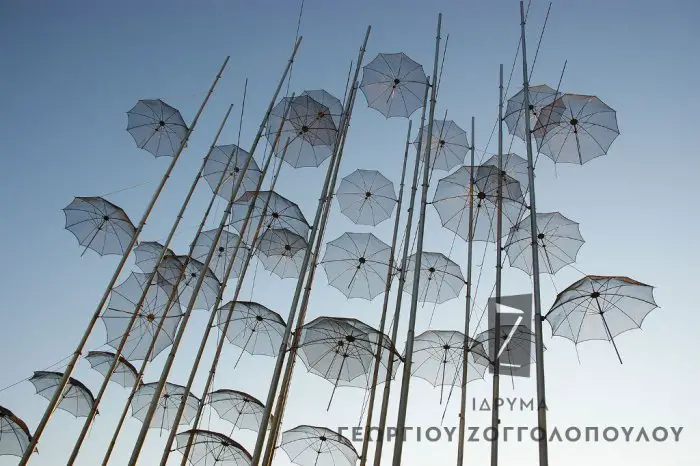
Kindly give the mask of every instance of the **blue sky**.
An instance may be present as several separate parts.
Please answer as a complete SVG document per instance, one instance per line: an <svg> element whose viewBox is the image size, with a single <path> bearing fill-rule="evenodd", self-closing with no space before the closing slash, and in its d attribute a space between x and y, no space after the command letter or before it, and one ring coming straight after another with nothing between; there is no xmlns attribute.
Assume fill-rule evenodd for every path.
<svg viewBox="0 0 700 466"><path fill-rule="evenodd" d="M126 112L140 98L162 98L191 120L225 55L232 55L229 65L141 238L162 241L228 105L236 104L220 142L235 143L244 79L249 78L241 146L249 146L292 46L296 30L299 1L232 2L132 1L118 2L0 2L0 58L4 66L0 80L2 239L0 386L11 385L71 353L118 260L89 252L84 255L64 226L62 210L75 196L102 195L141 185L107 197L137 221L168 162L136 148L126 128ZM575 267L588 273L626 275L654 286L659 308L644 323L644 329L619 336L618 345L625 363L621 367L610 344L589 341L579 347L580 365L571 342L545 334L547 387L550 426L684 426L680 443L553 443L549 449L552 465L618 464L689 466L700 437L700 411L694 396L698 382L696 312L697 215L695 121L694 106L700 99L697 85L700 9L695 1L590 1L554 1L532 81L556 86L564 61L568 60L562 90L598 96L617 111L621 134L607 155L582 166L556 166L542 156L537 166L538 211L558 211L580 223L585 241ZM443 12L443 36L450 35L436 116L445 114L466 129L472 115L476 116L476 147L493 154L497 145L485 146L497 114L498 64L503 63L508 77L519 35L518 1L489 2L360 0L350 3L306 0L301 26L303 42L293 70L290 92L322 88L342 98L349 62L354 60L368 23L372 26L365 64L380 52L405 52L431 73L437 12ZM359 95L340 176L359 168L376 169L398 184L407 120L382 117ZM330 411L324 409L333 385L309 374L299 364L285 424L357 425L364 397L361 391L340 388ZM274 360L244 356L235 371L231 370L240 350L226 347L215 386L244 390L264 400ZM377 326L381 301L347 300L319 272L308 316L353 316ZM31 464L53 466L66 458L82 424L63 411L56 413ZM90 466L100 459L127 392L111 386L77 464ZM284 169L277 190L297 203L311 221L327 164L317 169ZM260 266L254 284L248 283L245 294L286 316L295 281L270 277ZM420 379L412 381L408 425L439 425L443 409L438 392ZM0 402L35 428L46 405L27 381L0 393ZM429 206L425 249L447 253L465 268L465 244L441 227L435 211ZM457 445L444 442L406 444L404 465L452 463ZM201 312L193 316L170 380L184 384L208 315ZM202 182L175 238L174 249L184 254L211 192ZM463 296L436 308L432 328L462 329ZM509 442L502 447L503 464L537 465L536 444ZM543 306L549 307L558 291L581 276L570 267L543 281ZM548 2L533 0L528 32L529 54L533 58ZM476 303L484 305L493 281L493 246L489 244ZM112 464L123 464L140 425L129 418ZM528 278L521 271L505 267L504 294L528 291ZM346 231L370 231L353 225L338 212L336 203L326 237L330 241ZM503 396L534 396L534 380L502 382ZM153 430L141 463L159 458L165 438ZM535 426L534 412L503 412L504 424ZM83 360L74 374L96 392L101 379ZM469 462L487 461L489 447L484 442L468 444ZM470 398L490 397L489 381L470 383ZM432 309L427 304L419 314L417 331L427 330ZM105 342L101 322L87 347L94 350ZM468 423L487 425L489 413L469 412ZM252 451L255 435L244 431L233 436ZM373 232L388 243L392 221L384 222ZM457 404L450 403L444 425L457 425ZM162 355L145 376L149 382L161 372ZM516 93L521 74L517 67L508 96ZM211 427L229 433L227 426L212 415ZM205 370L200 372L193 392L201 394ZM524 156L524 146L516 140L512 150ZM13 458L0 458L0 466L15 464ZM405 321L397 345L404 346ZM480 259L484 245L476 245L476 257ZM278 464L289 464L281 451ZM208 368L212 350L201 367Z"/></svg>

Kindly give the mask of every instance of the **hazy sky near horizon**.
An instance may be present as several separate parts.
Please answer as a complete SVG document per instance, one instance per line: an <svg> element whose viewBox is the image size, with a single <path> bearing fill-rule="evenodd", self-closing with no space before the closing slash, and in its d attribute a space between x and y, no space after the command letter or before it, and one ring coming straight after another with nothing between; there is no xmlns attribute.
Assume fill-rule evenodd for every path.
<svg viewBox="0 0 700 466"><path fill-rule="evenodd" d="M236 143L244 80L249 79L240 145L249 147L293 45L300 1L188 1L54 2L11 2L0 0L0 164L3 273L0 282L0 388L26 378L72 352L119 258L85 253L65 227L62 209L76 196L106 195L137 222L169 161L136 148L126 129L126 112L139 99L162 98L191 121L226 54L232 59L142 234L142 240L163 240L229 104L235 108L219 142ZM586 273L624 275L654 286L658 308L644 322L643 331L631 331L616 339L625 364L620 365L611 346L602 341L579 344L578 353L570 341L554 337L545 323L547 397L550 428L601 426L645 428L683 426L680 442L555 442L550 445L550 463L577 466L620 464L682 466L697 465L700 417L696 394L700 378L695 267L699 261L696 177L700 166L694 137L696 119L700 5L692 0L649 1L555 0L531 81L556 87L565 61L562 91L596 95L616 110L621 133L607 155L582 166L556 166L545 156L538 158L536 187L539 212L557 211L580 223L584 240L576 265L542 281L543 307L549 308L557 292ZM519 36L519 2L359 0L352 2L305 0L300 32L303 38L288 92L323 88L342 99L350 61L355 59L367 25L373 25L364 64L381 52L404 52L432 74L436 18L443 13L443 42L449 36L436 117L445 115L467 130L475 115L477 156L496 152L495 137L486 146L497 115L498 65L502 63L508 80ZM358 95L340 175L344 176L358 168L377 169L398 185L408 119L385 119ZM340 387L328 412L325 408L333 386L298 365L283 428L310 423L331 427L359 425L364 392ZM226 345L214 387L244 390L264 401L275 360L245 355L233 371L240 349ZM352 316L377 327L382 300L348 300L328 284L324 272L317 273L308 319L323 315ZM112 384L76 465L92 466L100 461L128 392ZM52 466L66 460L83 423L60 410L49 424L31 465ZM277 190L300 206L311 222L328 162L317 168L283 169ZM296 280L281 280L258 265L243 294L286 316ZM441 424L440 392L421 379L412 379L407 424L424 428ZM47 403L27 381L0 392L0 402L35 428ZM441 226L433 206L428 206L425 250L448 254L466 270L466 244ZM463 328L464 289L460 298L436 307L420 307L416 331ZM404 448L403 465L450 464L456 457L456 443L410 441ZM208 316L200 310L192 318L169 380L184 385ZM201 182L172 247L184 255L212 191ZM346 231L372 231L385 242L391 241L392 219L372 230L351 224L334 205L325 240L333 240ZM502 443L502 464L537 465L537 445L530 441ZM549 3L533 0L528 25L528 55L533 59ZM493 285L494 245L489 244L475 300L483 308ZM129 417L111 464L125 464L141 423ZM535 380L502 380L503 397L535 398ZM505 267L503 293L528 293L530 280L521 270ZM140 464L151 464L160 457L166 434L151 430ZM536 413L503 411L502 423L514 426L536 426ZM102 379L82 360L73 375L96 392ZM489 379L469 383L469 397L478 404L492 392ZM468 443L469 465L488 462L487 443ZM213 352L212 337L193 389L200 397ZM443 425L457 426L458 390L454 390ZM231 426L205 411L203 426L229 434ZM489 413L468 411L468 424L486 427L490 421ZM105 344L104 326L99 322L86 350ZM163 352L145 374L147 383L158 377L165 357ZM253 452L255 434L237 431L232 436ZM519 60L507 96L517 93L522 77ZM209 229L217 224L225 206L218 201ZM485 244L475 245L476 266L482 265ZM404 310L397 346L404 347L406 322ZM516 139L511 150L524 156L524 145ZM0 457L0 466L16 465L16 458ZM283 452L278 452L275 464L291 464ZM393 397L389 420L395 422L397 397ZM415 138L421 113L412 114ZM447 172L435 172L431 189ZM180 454L173 453L169 464L179 464ZM383 450L389 462L393 445Z"/></svg>

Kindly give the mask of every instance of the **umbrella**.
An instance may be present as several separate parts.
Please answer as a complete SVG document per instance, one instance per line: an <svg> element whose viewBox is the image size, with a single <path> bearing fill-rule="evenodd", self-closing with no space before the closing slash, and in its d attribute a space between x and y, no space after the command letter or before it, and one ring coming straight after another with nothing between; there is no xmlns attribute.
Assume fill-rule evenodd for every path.
<svg viewBox="0 0 700 466"><path fill-rule="evenodd" d="M167 258L175 258L175 253L168 248L160 264L159 265L158 260L161 256L164 246L160 243L156 241L142 241L134 248L135 264L141 271L148 274L154 272L158 266L162 272L163 268L163 264ZM162 276L168 281L169 274L166 273ZM177 275L173 278L177 280Z"/></svg>
<svg viewBox="0 0 700 466"><path fill-rule="evenodd" d="M282 433L280 447L288 456L292 463L302 466L354 466L359 456L352 444L348 439L338 433L327 428L305 425L301 425Z"/></svg>
<svg viewBox="0 0 700 466"><path fill-rule="evenodd" d="M459 266L441 253L427 252L422 252L421 267L419 274L419 288L418 301L441 304L457 297L466 283ZM412 285L415 278L415 261L417 257L415 253L408 258L404 288L405 292L412 293Z"/></svg>
<svg viewBox="0 0 700 466"><path fill-rule="evenodd" d="M411 59L403 53L380 53L369 63L363 67L363 75L360 88L365 96L369 107L377 110L387 118L394 117L408 117L419 108L423 107L424 103L423 98L427 79L422 66Z"/></svg>
<svg viewBox="0 0 700 466"><path fill-rule="evenodd" d="M232 305L233 309L226 333L226 337L230 343L253 355L277 356L285 329L286 323L279 314L258 303L247 301L232 301L223 305L219 310L217 326L223 329Z"/></svg>
<svg viewBox="0 0 700 466"><path fill-rule="evenodd" d="M86 417L91 410L95 401L91 391L81 382L71 377L70 377L65 389L58 404L58 408L68 412L77 418L80 417ZM33 375L29 380L34 386L37 394L51 401L55 393L56 388L59 384L64 374L56 372L40 371L35 371Z"/></svg>
<svg viewBox="0 0 700 466"><path fill-rule="evenodd" d="M221 418L233 424L234 428L247 429L258 433L262 420L265 407L259 400L248 394L240 391L228 389L220 389L209 394L208 403L217 413Z"/></svg>
<svg viewBox="0 0 700 466"><path fill-rule="evenodd" d="M63 211L65 215L65 228L75 236L81 246L85 247L83 255L87 249L92 249L101 256L113 254L123 255L136 233L136 229L124 210L112 203L100 197L76 197Z"/></svg>
<svg viewBox="0 0 700 466"><path fill-rule="evenodd" d="M223 282L226 272L233 260L233 264L229 277L238 277L243 269L246 255L242 253L247 247L242 243L239 236L226 230L222 230L217 240L218 229L212 229L201 233L197 238L191 257L200 262L204 262L208 256L211 249L215 248L214 254L210 262L209 267L213 272L219 283Z"/></svg>
<svg viewBox="0 0 700 466"><path fill-rule="evenodd" d="M209 267L205 268L203 263L193 258L184 255L177 256L181 263L186 263L185 271L183 276L178 285L178 294L180 302L185 303L189 303L195 291L196 285L201 274L204 273L205 277L194 303L194 308L199 309L210 310L213 306L222 285Z"/></svg>
<svg viewBox="0 0 700 466"><path fill-rule="evenodd" d="M461 128L452 120L435 120L432 129L432 133L430 151L430 163L431 169L443 170L448 171L457 166L463 164L467 153L470 148L467 138L466 132ZM428 128L424 127L422 135L418 136L414 144L418 149L420 141L427 141L428 135ZM423 161L425 162L425 151L421 155ZM426 146L422 146L424 151Z"/></svg>
<svg viewBox="0 0 700 466"><path fill-rule="evenodd" d="M145 99L137 102L127 113L127 130L133 138L137 146L151 153L156 157L167 156L174 156L187 136L188 129L179 111L159 99Z"/></svg>
<svg viewBox="0 0 700 466"><path fill-rule="evenodd" d="M286 229L304 238L308 236L310 227L298 205L273 191L260 191L255 198L254 205L246 231L242 234L246 243L252 245L256 227L262 220L260 234L264 235L267 229ZM256 193L252 191L248 191L235 202L232 207L230 226L240 233L243 226L251 203ZM270 198L266 212L265 207L268 197Z"/></svg>
<svg viewBox="0 0 700 466"><path fill-rule="evenodd" d="M391 217L395 205L397 201L393 183L376 170L368 170L358 169L342 179L336 195L342 213L356 224L374 226Z"/></svg>
<svg viewBox="0 0 700 466"><path fill-rule="evenodd" d="M31 440L31 435L25 422L15 415L9 410L0 405L0 456L15 456L22 457Z"/></svg>
<svg viewBox="0 0 700 466"><path fill-rule="evenodd" d="M331 94L324 90L320 89L321 90L308 90L303 92L300 96L308 96L321 105L326 107L337 129L340 130L341 119L343 112L343 105L341 101Z"/></svg>
<svg viewBox="0 0 700 466"><path fill-rule="evenodd" d="M169 429L172 425L172 419L182 402L185 393L185 387L168 382L166 382L160 397L159 403L151 422L150 428L157 427L161 429ZM155 393L158 382L142 384L135 393L131 404L132 416L144 422L151 400ZM192 422L196 414L200 400L191 393L190 393L187 399L183 413L180 419L179 425L186 425ZM160 426L153 425L160 418Z"/></svg>
<svg viewBox="0 0 700 466"><path fill-rule="evenodd" d="M529 183L527 160L526 160L514 153L502 154L502 168L507 176L504 180L512 179L519 182L523 198L528 189ZM498 154L494 154L494 155L481 165L490 165L498 168Z"/></svg>
<svg viewBox="0 0 700 466"><path fill-rule="evenodd" d="M528 87L529 95L529 103L528 112L524 107L524 90L521 90L508 100L504 116L504 120L510 133L525 141L528 136L526 133L526 120L525 114L529 115L531 132L536 125L538 117L544 107L548 106L562 94L546 85L535 85Z"/></svg>
<svg viewBox="0 0 700 466"><path fill-rule="evenodd" d="M233 144L221 145L214 147L205 164L202 175L212 190L227 201L231 199L233 188L241 176L243 177L238 192L243 193L250 190L255 190L262 175L261 170L253 157L246 151ZM250 159L248 167L243 175L240 174L248 159Z"/></svg>
<svg viewBox="0 0 700 466"><path fill-rule="evenodd" d="M111 377L111 380L126 388L133 387L137 380L137 372L134 366L124 358L120 356L119 361ZM115 358L115 353L100 351L90 351L86 357L92 368L104 376L106 376Z"/></svg>
<svg viewBox="0 0 700 466"><path fill-rule="evenodd" d="M217 466L249 466L252 462L252 457L242 445L223 434L211 431L196 429L192 429L177 434L176 439L177 444L176 450L184 454L191 439L192 439L188 458L191 464L195 465L199 464Z"/></svg>
<svg viewBox="0 0 700 466"><path fill-rule="evenodd" d="M481 344L485 350L482 355L486 358L486 363L490 370L493 370L494 361L498 361L499 371L501 374L506 373L512 376L521 375L517 370L527 365L535 363L535 356L531 350L535 343L535 337L534 333L522 325L500 325L500 330L498 338L494 327L482 332L475 337L475 341Z"/></svg>
<svg viewBox="0 0 700 466"><path fill-rule="evenodd" d="M281 278L297 278L300 273L305 251L307 247L307 242L305 238L285 228L279 229L272 228L266 230L259 239L256 250L256 254L265 269L277 275Z"/></svg>

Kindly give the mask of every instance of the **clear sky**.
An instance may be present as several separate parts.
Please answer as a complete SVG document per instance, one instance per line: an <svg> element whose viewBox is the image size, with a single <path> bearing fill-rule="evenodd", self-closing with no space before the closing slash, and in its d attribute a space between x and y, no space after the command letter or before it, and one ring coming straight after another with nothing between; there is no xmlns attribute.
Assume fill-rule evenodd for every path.
<svg viewBox="0 0 700 466"><path fill-rule="evenodd" d="M232 58L141 238L163 240L229 103L236 106L220 142L235 143L244 79L249 78L241 146L249 146L291 49L297 26L299 1L129 1L0 2L0 161L3 273L0 282L0 387L15 383L71 354L119 258L82 251L64 225L62 210L75 196L102 195L140 185L108 196L137 222L168 161L136 148L126 129L126 112L140 98L163 98L190 122L225 55ZM602 341L580 344L579 356L570 341L552 337L545 324L547 390L550 427L615 426L641 428L684 426L679 442L556 442L550 445L551 463L572 466L620 464L682 466L697 464L700 418L697 400L699 343L695 321L698 253L696 176L700 166L695 143L696 121L700 7L692 0L647 1L556 1L553 6L531 83L556 87L564 61L568 60L561 90L598 96L617 111L621 133L607 155L582 166L558 166L541 156L537 168L538 211L558 211L580 223L585 241L575 267L590 274L621 274L655 286L659 308L646 319L643 330L626 333L617 340L625 365L620 365L611 346ZM372 24L365 64L380 52L405 52L431 74L437 13L443 12L443 37L450 34L437 111L467 128L472 115L476 116L476 147L493 154L496 144L485 147L497 114L498 64L503 63L508 77L519 35L518 2L360 0L353 2L306 0L301 26L302 41L289 92L323 88L342 99L349 62L355 58L367 25ZM398 184L407 119L385 119L358 96L340 176L359 168L376 169ZM357 425L363 405L363 391L339 388L329 412L325 411L332 384L308 373L298 364L284 427L313 423L332 427ZM264 400L274 359L246 355L233 371L240 349L226 347L214 387L242 389ZM352 316L378 326L381 301L346 300L340 292L327 286L324 272L318 274L308 316ZM128 392L113 384L108 391L77 464L91 466L100 460ZM54 416L31 464L53 466L67 458L82 423L61 411ZM277 191L298 203L311 222L327 164L317 169L284 169ZM286 316L295 281L272 277L259 266L254 283L249 280L245 294ZM439 391L417 378L412 383L407 424L426 427L440 424ZM35 428L47 403L27 381L0 392L0 402ZM425 249L447 253L466 270L466 243L441 227L435 211L429 206ZM406 466L452 463L457 445L444 440L435 443L410 441L403 450ZM169 381L184 384L208 315L200 311L191 321ZM184 254L211 192L202 182L172 247ZM432 329L462 329L464 292L459 299L436 307ZM529 440L502 445L502 464L537 465L537 446ZM558 291L582 275L569 267L542 282L544 307L548 309ZM532 59L549 2L533 0L528 30L529 54ZM476 300L483 307L493 284L494 246L489 244ZM124 464L141 424L129 417L112 464ZM326 238L330 241L346 231L370 231L343 218L335 204ZM529 281L522 271L504 268L504 293L526 293ZM534 397L534 380L502 381L503 396ZM140 464L154 464L166 437L152 430ZM534 427L536 413L504 411L503 424ZM74 375L96 392L101 378L82 360ZM484 441L467 445L468 464L485 464L489 456ZM490 397L490 381L471 382L469 399ZM445 416L445 426L457 426L457 390ZM469 411L468 424L487 426L489 413ZM97 349L106 339L100 322L86 349ZM420 309L417 331L428 329L432 305ZM391 241L391 220L373 230L385 242ZM203 424L228 434L231 429L214 415ZM252 451L255 435L245 431L233 436ZM163 361L162 355L146 373L146 382L157 378ZM508 97L518 91L521 72L517 67ZM200 396L205 375L202 369L193 389ZM524 146L516 140L512 149L524 156ZM0 466L16 464L14 458L0 458ZM404 347L405 318L397 345ZM289 463L281 451L276 458L281 466ZM208 352L201 368L208 368L213 350ZM476 245L477 266L485 247ZM389 419L395 419L395 397Z"/></svg>

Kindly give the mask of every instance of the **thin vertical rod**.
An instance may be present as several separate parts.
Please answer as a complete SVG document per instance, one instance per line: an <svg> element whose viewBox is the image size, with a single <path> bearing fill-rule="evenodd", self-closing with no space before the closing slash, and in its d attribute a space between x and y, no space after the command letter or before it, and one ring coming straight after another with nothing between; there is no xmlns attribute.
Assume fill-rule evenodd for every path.
<svg viewBox="0 0 700 466"><path fill-rule="evenodd" d="M114 359L104 376L104 380L89 412L74 448L66 466L72 466L77 458L78 454L97 412L98 407L110 381L111 377L115 371L134 324L139 314L157 274L156 271L166 255L171 242L188 206L192 196L202 176L204 170L233 107L231 103L219 127L212 143L193 181L173 224L156 262L153 271L148 278L141 295L135 306L134 311L128 323L121 340L116 350Z"/></svg>
<svg viewBox="0 0 700 466"><path fill-rule="evenodd" d="M411 372L416 320L418 305L421 265L425 227L425 220L430 173L431 143L435 109L436 105L436 96L437 80L434 80L431 92L431 101L427 132L427 139L425 147L424 167L419 220L418 225L413 287L406 342L404 366L396 427L397 433L393 456L393 466L401 466L402 451L405 438L405 428ZM441 23L442 15L440 12L438 19L433 76L438 76L438 70Z"/></svg>
<svg viewBox="0 0 700 466"><path fill-rule="evenodd" d="M198 120L222 75L230 57L228 55L224 61L184 137L178 149L173 156L172 160L155 191L134 233L130 242L127 246L119 263L80 341L63 373L62 377L55 389L55 393L49 403L37 428L18 465L25 466L33 453L45 428L62 397L70 377L87 341L118 278L146 223L155 204L161 193L163 188L186 145L195 127Z"/></svg>
<svg viewBox="0 0 700 466"><path fill-rule="evenodd" d="M156 410L164 387L185 329L206 274L201 273L194 288L193 293L169 353L142 426L132 452L128 465L135 466L139 456L149 429L151 421ZM251 147L248 157L232 189L231 197L223 215L213 243L217 243L225 225L238 190L253 157L277 98L283 84L284 80L290 69L302 38L299 37L267 109ZM209 252L203 267L205 271L209 266L214 254L214 247Z"/></svg>
<svg viewBox="0 0 700 466"><path fill-rule="evenodd" d="M462 367L461 394L460 406L458 447L457 466L463 466L464 462L464 446L466 431L466 407L467 403L468 363L469 352L471 351L470 326L472 273L473 255L473 234L474 212L473 206L475 178L475 122L475 117L471 118L471 139L470 162L469 208L467 252L467 274L464 335Z"/></svg>
<svg viewBox="0 0 700 466"><path fill-rule="evenodd" d="M305 253L295 291L290 307L289 315L278 353L276 363L267 397L263 414L257 437L251 466L259 466L262 457L266 434L275 397L282 373L283 365L296 315L297 308L304 283L304 277L310 263L312 248L308 247ZM333 168L340 152L336 150L331 157L318 205L308 243L310 246L314 243L321 220L325 198L332 176ZM360 50L352 86L348 100L350 104L345 110L341 119L341 127L345 128L345 120L349 121L350 113L357 89L358 78L371 28L368 26L363 44Z"/></svg>
<svg viewBox="0 0 700 466"><path fill-rule="evenodd" d="M390 251L384 296L379 331L382 336L385 332L388 304L395 264L394 259L398 234L400 227L401 213L406 171L410 144L412 121L409 120L399 189L399 193L396 210L396 215ZM367 457L369 445L369 435L372 424L372 420L377 386L378 384L379 370L382 354L384 348L382 344L378 344L376 350L373 373L368 404L365 430L360 459L360 466L365 466L367 462ZM390 353L389 357L393 359L394 355Z"/></svg>
<svg viewBox="0 0 700 466"><path fill-rule="evenodd" d="M614 349L620 363L623 364L623 362L617 346L611 333L607 322L604 316L604 312L600 303L598 297L594 297L596 303L607 334Z"/></svg>
<svg viewBox="0 0 700 466"><path fill-rule="evenodd" d="M501 331L499 305L501 300L502 258L502 212L503 196L502 192L503 186L503 99L503 67L501 63L499 75L499 108L498 131L498 177L496 205L497 209L496 226L496 271L495 298L496 308L494 314L494 325L491 348L493 348L492 357L493 376L491 414L492 415L491 426L496 433L491 442L491 466L497 466L498 462L499 424L500 424L499 413L500 379L500 362L498 357L501 353Z"/></svg>
<svg viewBox="0 0 700 466"><path fill-rule="evenodd" d="M424 90L423 105L414 165L412 182L404 238L404 244L401 261L399 265L399 285L397 290L391 337L391 341L395 343L398 337L398 328L404 288L406 277L406 269L411 243L410 239L419 176L425 120L427 107L428 91L431 87L429 77ZM395 357L388 360L378 427L378 437L376 441L374 456L374 466L380 466L382 453L385 429L388 413L388 408Z"/></svg>
<svg viewBox="0 0 700 466"><path fill-rule="evenodd" d="M548 452L546 418L545 386L543 348L542 318L540 294L539 256L537 234L536 206L534 176L534 167L529 109L530 102L529 95L529 82L526 47L524 3L520 0L520 7L522 59L523 65L523 108L526 113L525 122L528 169L528 180L529 190L532 256L533 260L533 285L535 337L537 395L538 407L538 427L539 437L538 442L539 466L548 466Z"/></svg>

